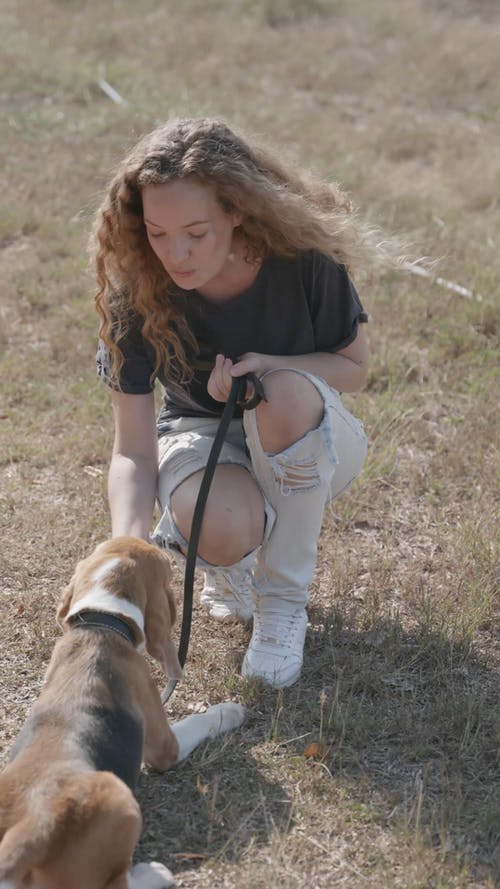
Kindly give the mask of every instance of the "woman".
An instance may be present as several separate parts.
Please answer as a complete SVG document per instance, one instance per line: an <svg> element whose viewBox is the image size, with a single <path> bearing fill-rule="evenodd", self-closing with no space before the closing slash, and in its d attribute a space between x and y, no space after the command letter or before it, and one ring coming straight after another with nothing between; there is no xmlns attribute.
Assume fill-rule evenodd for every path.
<svg viewBox="0 0 500 889"><path fill-rule="evenodd" d="M325 504L340 494L359 474L367 447L362 425L343 406L338 392L355 392L363 386L367 373L366 315L347 271L362 241L347 198L332 184L318 183L284 166L275 156L236 134L221 121L209 119L171 121L142 139L124 160L110 184L96 222L92 248L98 285L96 304L101 318L98 372L112 389L115 439L109 474L109 498L113 533L148 538L156 497L162 513L153 537L181 559L186 553L193 511L207 458L233 378L254 372L262 381L266 398L253 410L238 410L228 432L209 495L200 537L198 565L206 572L201 602L215 619L253 619L253 634L241 668L244 676L257 677L277 688L291 685L300 676L307 622L306 606L317 557L317 546ZM164 403L156 423L153 390L156 378L164 385Z"/></svg>

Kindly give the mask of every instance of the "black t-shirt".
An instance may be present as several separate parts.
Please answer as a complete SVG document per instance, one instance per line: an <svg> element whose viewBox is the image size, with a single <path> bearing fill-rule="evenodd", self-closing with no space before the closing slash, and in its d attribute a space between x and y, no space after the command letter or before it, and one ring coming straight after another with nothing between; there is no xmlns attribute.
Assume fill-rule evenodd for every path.
<svg viewBox="0 0 500 889"><path fill-rule="evenodd" d="M164 387L164 402L158 421L159 436L169 430L171 420L184 416L219 417L225 405L212 399L207 391L208 379L218 353L235 360L245 352L279 355L298 355L319 352L335 352L348 346L356 337L358 323L368 321L357 292L344 267L316 251L307 251L290 258L271 255L264 260L254 281L248 289L228 301L217 303L211 302L196 291L175 290L173 297L184 314L198 345L197 355L190 347L186 353L194 372L192 380L183 389L171 383L161 367L157 377ZM141 322L139 318L119 344L124 356L124 362L120 376L120 387L124 393L143 394L153 391L151 378L155 364L154 347L141 335ZM98 374L112 386L109 376L110 357L104 344L100 342L97 357ZM242 416L239 407L235 416Z"/></svg>

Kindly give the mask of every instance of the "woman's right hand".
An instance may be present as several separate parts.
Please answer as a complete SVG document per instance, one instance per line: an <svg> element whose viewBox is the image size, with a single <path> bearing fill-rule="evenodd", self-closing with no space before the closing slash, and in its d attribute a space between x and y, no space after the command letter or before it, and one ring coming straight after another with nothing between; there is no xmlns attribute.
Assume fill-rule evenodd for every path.
<svg viewBox="0 0 500 889"><path fill-rule="evenodd" d="M221 402L227 402L230 392L233 379L231 372L233 366L233 362L222 354L218 354L207 384L207 390L210 396L215 400Z"/></svg>

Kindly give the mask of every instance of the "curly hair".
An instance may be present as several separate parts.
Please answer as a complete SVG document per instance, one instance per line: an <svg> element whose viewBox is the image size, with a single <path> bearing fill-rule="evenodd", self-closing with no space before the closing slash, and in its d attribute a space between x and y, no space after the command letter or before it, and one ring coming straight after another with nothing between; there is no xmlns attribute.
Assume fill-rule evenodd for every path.
<svg viewBox="0 0 500 889"><path fill-rule="evenodd" d="M133 317L141 317L141 333L153 346L156 358L155 375L162 364L175 382L181 384L191 377L185 348L196 345L186 322L171 296L172 281L149 245L143 220L142 191L147 185L158 185L188 178L213 186L219 203L226 212L238 212L242 218L240 227L249 259L263 258L269 254L291 256L302 250L315 249L350 267L361 251L363 228L357 221L349 199L336 184L315 180L312 176L283 165L272 152L243 138L218 119L174 119L143 137L123 160L110 183L97 216L90 243L91 257L94 263L97 283L95 302L101 321L99 334L111 355L111 377L116 383L123 360L119 345Z"/></svg>

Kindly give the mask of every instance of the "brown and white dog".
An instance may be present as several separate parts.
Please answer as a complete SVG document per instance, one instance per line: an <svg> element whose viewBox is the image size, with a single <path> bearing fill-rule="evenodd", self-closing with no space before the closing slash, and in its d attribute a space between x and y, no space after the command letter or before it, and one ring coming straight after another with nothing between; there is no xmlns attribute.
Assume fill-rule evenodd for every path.
<svg viewBox="0 0 500 889"><path fill-rule="evenodd" d="M80 562L58 605L57 618L64 632L55 645L43 689L12 750L10 761L0 778L0 889L162 889L173 884L169 871L160 864L140 864L130 869L132 854L142 827L140 809L132 793L143 761L160 772L185 758L200 742L236 727L243 721L244 709L236 703L222 703L169 727L157 688L140 652L145 646L150 655L160 662L168 678L180 678L181 671L171 633L176 610L170 587L170 565L163 551L137 538L119 537L99 545L90 557Z"/></svg>

